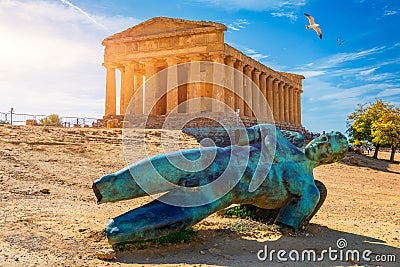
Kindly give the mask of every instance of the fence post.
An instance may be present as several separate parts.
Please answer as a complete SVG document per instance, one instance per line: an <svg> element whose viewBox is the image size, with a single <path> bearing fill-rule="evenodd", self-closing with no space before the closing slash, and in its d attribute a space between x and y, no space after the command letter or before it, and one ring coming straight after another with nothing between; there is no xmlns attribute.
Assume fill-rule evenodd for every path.
<svg viewBox="0 0 400 267"><path fill-rule="evenodd" d="M13 109L11 106L10 115L10 123L12 126L13 120L12 122Z"/></svg>

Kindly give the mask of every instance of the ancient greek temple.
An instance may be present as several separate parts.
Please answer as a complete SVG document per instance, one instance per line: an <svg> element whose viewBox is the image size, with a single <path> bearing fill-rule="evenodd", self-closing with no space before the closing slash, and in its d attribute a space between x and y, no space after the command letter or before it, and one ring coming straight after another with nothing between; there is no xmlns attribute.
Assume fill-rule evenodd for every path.
<svg viewBox="0 0 400 267"><path fill-rule="evenodd" d="M295 74L275 71L250 57L224 42L224 33L227 29L225 25L213 22L195 21L162 17L155 17L105 39L102 44L105 46L104 61L103 65L106 69L106 87L105 114L104 119L113 118L122 118L127 111L128 104L139 88L146 87L146 82L154 75L165 69L171 69L161 82L166 84L173 83L180 84L175 89L167 93L157 90L152 93L136 94L133 105L133 110L136 115L149 114L153 116L165 116L173 112L185 114L207 112L224 113L220 106L214 106L206 102L181 104L192 98L212 98L221 101L245 119L252 119L256 113L267 112L264 106L259 103L268 103L275 124L281 128L297 130L301 129L301 104L302 82L303 76ZM190 70L183 72L177 70L181 64L190 62L212 62L230 66L217 74L209 67L204 67L200 64L191 64ZM191 83L185 84L179 81L184 80L181 74L186 75L196 75L216 81L220 80L225 85ZM145 105L153 98L159 98L155 105L150 109ZM120 71L120 86L117 86L116 71ZM256 87L261 94L252 94L251 87ZM119 90L119 113L117 113L117 90ZM234 88L234 90L226 90L223 86ZM246 95L246 102L241 98ZM249 78L253 83L246 82Z"/></svg>

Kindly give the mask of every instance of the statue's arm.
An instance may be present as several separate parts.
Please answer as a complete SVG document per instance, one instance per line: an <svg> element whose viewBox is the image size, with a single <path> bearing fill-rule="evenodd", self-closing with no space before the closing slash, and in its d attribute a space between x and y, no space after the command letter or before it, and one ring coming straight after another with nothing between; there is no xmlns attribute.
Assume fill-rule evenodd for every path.
<svg viewBox="0 0 400 267"><path fill-rule="evenodd" d="M320 198L320 194L318 189L314 183L300 184L302 183L291 183L288 189L290 196L285 206L282 207L275 221L275 223L284 225L294 229L298 230L305 219L306 219L311 215L315 208Z"/></svg>

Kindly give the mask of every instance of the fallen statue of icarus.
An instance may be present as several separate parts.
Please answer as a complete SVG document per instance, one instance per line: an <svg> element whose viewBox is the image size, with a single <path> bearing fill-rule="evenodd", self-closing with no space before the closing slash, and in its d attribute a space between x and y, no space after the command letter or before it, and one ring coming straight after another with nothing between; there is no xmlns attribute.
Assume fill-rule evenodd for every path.
<svg viewBox="0 0 400 267"><path fill-rule="evenodd" d="M145 205L127 212L109 221L106 227L107 238L110 244L156 238L187 229L208 216L233 204L249 204L265 210L278 210L274 223L297 230L311 219L321 206L326 196L325 186L320 182L314 180L313 169L322 164L334 163L344 157L347 151L347 138L339 132L331 132L314 139L304 149L300 148L303 144L304 140L300 134L288 131L281 131L268 123L247 128L240 130L233 130L233 138L227 135L229 131L219 131L212 127L189 129L182 130L195 137L199 141L206 137L212 139L217 146L205 147L158 155L135 163L113 174L106 175L94 182L93 189L99 203L112 202L140 197L151 194L167 192L160 197ZM192 171L190 167L197 168L203 163L195 160L207 161L212 155L212 161L198 171ZM178 162L189 161L184 168L178 168L174 162Z"/></svg>

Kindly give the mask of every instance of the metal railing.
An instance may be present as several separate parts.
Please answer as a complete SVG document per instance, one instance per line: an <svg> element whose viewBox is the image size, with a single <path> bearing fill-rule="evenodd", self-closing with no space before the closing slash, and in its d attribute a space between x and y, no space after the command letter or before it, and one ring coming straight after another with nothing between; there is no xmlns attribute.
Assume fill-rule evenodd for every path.
<svg viewBox="0 0 400 267"><path fill-rule="evenodd" d="M41 125L41 121L49 117L45 115L38 115L18 113L14 113L12 108L9 112L0 112L0 124L21 125L25 125L27 121L32 120L30 121L34 121L39 125ZM79 117L69 117L59 117L59 125L65 127L73 127L77 125L81 127L97 127L97 118Z"/></svg>
<svg viewBox="0 0 400 267"><path fill-rule="evenodd" d="M93 127L97 127L97 118L92 118L82 117L84 118L78 117L60 117L60 121L61 121L63 127L72 127L75 125L79 125L83 127L86 126Z"/></svg>

